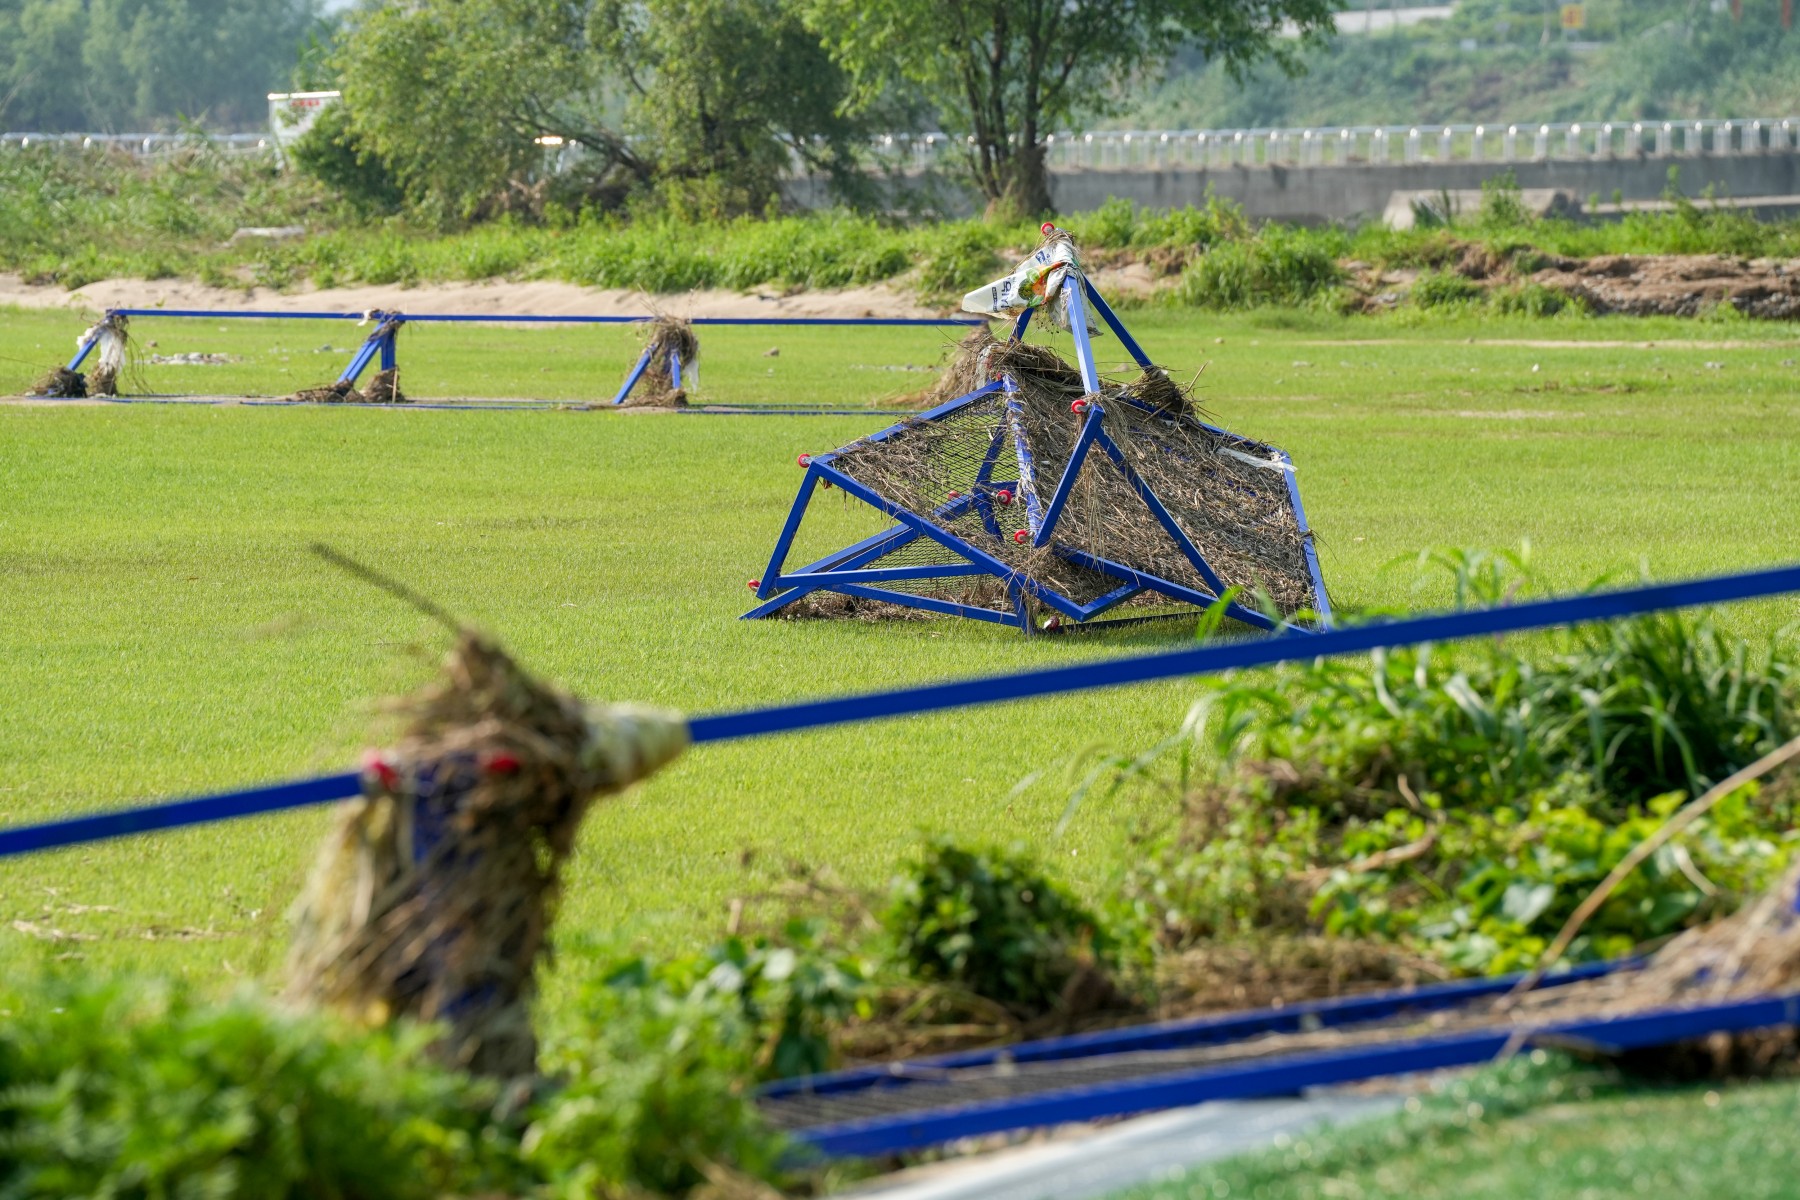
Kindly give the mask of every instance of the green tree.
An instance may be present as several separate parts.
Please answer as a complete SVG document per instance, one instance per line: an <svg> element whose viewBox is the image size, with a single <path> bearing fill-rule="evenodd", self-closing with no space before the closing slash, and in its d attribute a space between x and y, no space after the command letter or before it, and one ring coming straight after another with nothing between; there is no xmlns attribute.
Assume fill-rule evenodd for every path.
<svg viewBox="0 0 1800 1200"><path fill-rule="evenodd" d="M590 23L596 46L618 65L631 93L628 124L654 151L667 198L713 215L762 209L778 196L780 179L794 160L832 177L841 194L854 195L863 177L855 170L852 144L859 126L840 112L848 96L848 81L816 37L804 27L799 9L789 0L601 0Z"/></svg>
<svg viewBox="0 0 1800 1200"><path fill-rule="evenodd" d="M383 161L414 208L447 220L464 220L541 199L550 185L544 140L578 148L554 182L609 207L636 193L653 193L708 216L761 210L778 201L780 179L793 156L834 174L845 191L860 178L851 168L855 123L840 114L849 90L844 75L805 28L791 0L420 0L363 11L344 36L334 59L350 123L340 136Z"/></svg>
<svg viewBox="0 0 1800 1200"><path fill-rule="evenodd" d="M217 129L257 128L266 121L266 92L283 87L293 72L299 45L320 23L316 0L0 0L0 125L18 129L114 131L167 130L186 117Z"/></svg>
<svg viewBox="0 0 1800 1200"><path fill-rule="evenodd" d="M350 127L336 135L379 159L415 208L446 223L488 214L527 198L544 173L547 150L539 139L558 139L591 152L595 174L609 181L648 178L648 167L604 117L605 97L601 68L586 39L587 8L582 3L529 0L425 0L412 4L366 8L346 29L334 59Z"/></svg>
<svg viewBox="0 0 1800 1200"><path fill-rule="evenodd" d="M1267 58L1289 70L1298 69L1300 46L1323 39L1340 0L808 0L808 19L855 81L855 104L872 104L897 83L921 86L935 103L946 128L970 135L970 169L993 209L1036 214L1050 210L1044 136L1079 115L1116 111L1146 71L1160 71L1179 47L1192 45L1236 74ZM1282 39L1283 26L1291 22L1300 39Z"/></svg>

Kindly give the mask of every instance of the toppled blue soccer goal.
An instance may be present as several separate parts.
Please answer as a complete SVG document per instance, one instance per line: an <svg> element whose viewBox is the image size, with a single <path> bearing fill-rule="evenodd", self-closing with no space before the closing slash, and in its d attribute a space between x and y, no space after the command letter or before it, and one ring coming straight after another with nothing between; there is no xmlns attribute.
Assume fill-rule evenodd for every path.
<svg viewBox="0 0 1800 1200"><path fill-rule="evenodd" d="M642 325L649 331L645 346L610 402L593 408L662 407L698 412L810 415L855 415L869 410L812 405L715 405L688 409L685 389L694 382L698 348L693 326L778 327L949 327L981 324L979 317L910 318L894 317L701 317L677 320L664 315L414 314L378 309L361 312L113 308L79 338L75 354L64 367L54 369L35 385L30 394L57 399L100 397L126 402L162 402L173 398L159 395L128 397L118 395L117 383L126 358L125 329L132 318L161 318L349 321L372 328L333 382L305 389L279 400L253 399L249 403L334 403L351 401L425 408L548 407L554 402L462 402L454 404L414 404L398 387L399 334L409 324ZM86 375L81 369L97 351L101 364ZM372 366L377 372L369 385L359 383Z"/></svg>
<svg viewBox="0 0 1800 1200"><path fill-rule="evenodd" d="M968 339L949 376L962 395L835 451L800 458L806 473L762 577L750 583L761 603L744 617L942 614L977 619L1031 632L1087 624L1194 612L1226 599L1228 616L1267 630L1328 627L1330 608L1291 461L1281 450L1205 422L1186 392L1152 362L1075 263L1070 252L1061 280L1024 306L1006 343L982 331ZM814 500L834 488L889 519L878 532L797 569L786 565ZM1129 384L1103 379L1096 366L1088 316L1090 305L1142 371ZM1022 338L1033 314L1056 302L1073 337L1075 365Z"/></svg>

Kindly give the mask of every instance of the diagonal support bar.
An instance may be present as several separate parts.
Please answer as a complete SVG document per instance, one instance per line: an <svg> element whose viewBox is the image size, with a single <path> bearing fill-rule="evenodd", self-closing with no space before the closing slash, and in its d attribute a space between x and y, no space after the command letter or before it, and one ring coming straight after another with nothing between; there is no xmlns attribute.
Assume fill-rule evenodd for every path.
<svg viewBox="0 0 1800 1200"><path fill-rule="evenodd" d="M1063 285L1077 363L1084 387L1089 395L1099 393L1101 385L1094 356L1082 288L1078 277L1074 282L1066 278Z"/></svg>
<svg viewBox="0 0 1800 1200"><path fill-rule="evenodd" d="M74 356L68 363L67 370L71 372L78 371L81 366L97 345L98 339L98 334L81 341Z"/></svg>
<svg viewBox="0 0 1800 1200"><path fill-rule="evenodd" d="M623 404L642 377L648 367L652 353L651 349L645 348L635 366L612 401L613 406Z"/></svg>
<svg viewBox="0 0 1800 1200"><path fill-rule="evenodd" d="M996 578L1009 583L1016 582L1043 603L1074 619L1078 610L1071 601L1041 584L1019 574L1003 562L965 540L896 505L847 475L814 459L812 468L850 495L862 500L953 552L981 565ZM970 503L971 498L964 497L954 504Z"/></svg>
<svg viewBox="0 0 1800 1200"><path fill-rule="evenodd" d="M803 479L772 553L767 568L756 592L758 599L768 599L777 589L781 569L816 489L818 476L813 468L809 467Z"/></svg>
<svg viewBox="0 0 1800 1200"><path fill-rule="evenodd" d="M1059 546L1059 554L1070 562L1120 579L1143 590L1152 591L1176 601L1206 608L1218 602L1219 596L1174 582L1095 555ZM1243 623L1273 632L1292 631L1302 633L1313 632L1302 627L1276 621L1233 600L1226 604L1227 615Z"/></svg>
<svg viewBox="0 0 1800 1200"><path fill-rule="evenodd" d="M373 360L379 355L383 369L393 369L396 359L395 336L406 319L398 313L374 313L378 325L367 337L349 364L339 376L338 383L354 385Z"/></svg>
<svg viewBox="0 0 1800 1200"><path fill-rule="evenodd" d="M1097 402L1090 401L1087 416L1064 471L1050 500L1033 540L1034 546L1043 546L1050 540L1080 470L1090 449L1102 431L1103 410Z"/></svg>
<svg viewBox="0 0 1800 1200"><path fill-rule="evenodd" d="M1095 311L1120 340L1122 345L1141 368L1148 370L1154 365L1141 347L1127 330L1110 307L1084 275L1081 280L1081 289L1094 307Z"/></svg>
<svg viewBox="0 0 1800 1200"><path fill-rule="evenodd" d="M1204 581L1220 595L1225 591L1226 587L1156 495L1129 466L1119 448L1102 431L1097 438L1103 449L1124 474L1128 483L1150 509L1158 521L1174 540Z"/></svg>

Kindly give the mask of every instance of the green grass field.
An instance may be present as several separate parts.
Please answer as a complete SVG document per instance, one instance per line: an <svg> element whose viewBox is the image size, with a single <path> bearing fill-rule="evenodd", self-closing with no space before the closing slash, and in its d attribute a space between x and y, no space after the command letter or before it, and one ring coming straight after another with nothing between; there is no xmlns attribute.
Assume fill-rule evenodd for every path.
<svg viewBox="0 0 1800 1200"><path fill-rule="evenodd" d="M315 560L305 546L320 539L394 574L500 637L529 664L588 697L643 700L700 713L1145 650L1181 640L1178 627L1039 640L972 623L740 623L798 479L794 455L847 442L885 419L228 406L7 404L0 414L0 816L12 823L346 766L366 742L373 700L424 680L444 643L416 614ZM1386 563L1430 545L1509 547L1528 539L1548 581L1572 589L1606 572L1674 577L1793 559L1800 340L1789 327L1733 322L1399 320L1253 314L1220 319L1150 309L1128 317L1142 341L1184 379L1205 365L1201 397L1221 423L1291 452L1338 605L1425 605L1444 599ZM1087 806L1060 841L1049 837L1069 793L1065 764L1095 747L1140 750L1176 729L1194 693L1181 682L700 749L588 821L560 928L674 948L716 933L733 897L756 897L794 861L861 885L882 883L923 829L1040 845L1085 889L1102 889L1133 823L1155 814L1148 794ZM68 851L0 866L0 946L9 957L42 955L165 969L219 982L278 969L290 904L327 816L306 812ZM936 362L948 336L934 330L718 330L705 332L703 398L720 402L856 403L925 386L929 374L885 369ZM438 326L402 333L402 384L417 396L608 398L632 355L629 331ZM282 392L332 378L358 335L344 325L141 320L133 333L160 353L228 352L244 359L229 368L147 368L155 390ZM17 388L65 357L82 322L56 313L0 313L0 387ZM820 546L866 527L833 500L808 538ZM1789 602L1742 612L1744 629L1767 630L1796 613Z"/></svg>
<svg viewBox="0 0 1800 1200"><path fill-rule="evenodd" d="M1448 1081L1433 1097L1410 1100L1406 1114L1318 1134L1276 1138L1275 1148L1193 1170L1183 1177L1118 1193L1110 1200L1198 1200L1248 1196L1262 1200L1503 1200L1522 1198L1601 1200L1648 1195L1721 1195L1772 1200L1800 1195L1792 1131L1800 1110L1800 1091L1790 1082L1646 1086L1554 1060L1536 1068L1519 1061Z"/></svg>

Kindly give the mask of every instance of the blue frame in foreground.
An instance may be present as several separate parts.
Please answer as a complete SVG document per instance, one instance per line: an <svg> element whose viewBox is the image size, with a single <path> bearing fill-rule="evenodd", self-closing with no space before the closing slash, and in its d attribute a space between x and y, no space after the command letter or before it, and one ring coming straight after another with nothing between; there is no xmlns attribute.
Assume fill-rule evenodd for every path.
<svg viewBox="0 0 1800 1200"><path fill-rule="evenodd" d="M1089 304L1143 369L1151 370L1152 362L1087 279L1072 271L1065 283L1077 365L1087 389L1086 418L1060 477L1044 496L1020 424L1011 421L1020 467L1018 480L993 480L991 474L1003 433L991 445L972 494L951 500L928 516L908 511L884 498L832 464L846 449L812 456L764 572L754 584L758 604L742 619L763 619L814 593L825 591L998 624L1032 634L1026 601L1033 600L1076 625L1090 624L1117 605L1145 593L1206 609L1230 590L1108 434L1087 316ZM1080 469L1095 450L1109 458L1207 587L1195 588L1052 542L1052 537ZM1016 571L976 544L941 527L943 522L978 510L989 533L999 537L990 498L1002 489L1012 491L1023 506L1033 547L1048 547L1068 562L1117 579L1119 585L1086 605L1079 603ZM809 506L821 486L838 488L896 521L889 529L800 568L786 570L787 557ZM1289 457L1278 449L1202 422L1202 427L1262 459L1283 476L1316 602L1319 629L1331 627L1329 603ZM1012 601L1010 612L884 587L883 583L984 574L1001 581ZM856 443L859 448L954 414L1002 390L1016 407L1013 381L1004 377ZM887 554L920 539L931 540L947 553L948 565L870 566ZM1270 632L1316 632L1227 600L1226 616ZM1013 326L1013 340L1022 338L1035 309L1027 309ZM1151 414L1157 410L1127 395L1123 401ZM636 380L636 372L619 395L622 400Z"/></svg>
<svg viewBox="0 0 1800 1200"><path fill-rule="evenodd" d="M922 1105L909 1111L794 1130L790 1134L807 1151L826 1158L878 1156L917 1150L969 1137L1155 1111L1212 1101L1293 1095L1306 1089L1426 1071L1479 1065L1532 1045L1588 1044L1609 1053L1665 1045L1717 1033L1733 1033L1800 1025L1800 992L1691 1006L1655 1008L1632 1014L1548 1021L1528 1026L1496 1025L1448 1034L1268 1056L1006 1098L934 1107ZM1244 1027L1230 1041L1273 1029L1292 1028L1281 1010L1268 1010L1227 1019ZM1398 1013L1409 1010L1410 993L1389 993L1334 1003ZM946 1070L919 1063L915 1081L904 1080L905 1063L889 1081L928 1091ZM770 1100L808 1090L809 1081L802 1078L764 1090ZM1496 992L1492 980L1468 989L1465 1000ZM1439 1002L1422 1008L1451 1007Z"/></svg>

